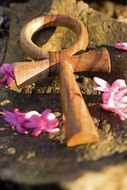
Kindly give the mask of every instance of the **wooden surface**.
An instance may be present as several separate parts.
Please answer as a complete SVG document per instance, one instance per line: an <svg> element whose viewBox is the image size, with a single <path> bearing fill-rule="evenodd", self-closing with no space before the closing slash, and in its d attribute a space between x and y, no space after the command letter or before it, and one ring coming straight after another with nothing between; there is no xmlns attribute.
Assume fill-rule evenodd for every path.
<svg viewBox="0 0 127 190"><path fill-rule="evenodd" d="M20 44L25 54L32 58L35 60L46 58L43 52L43 47L41 48L37 46L31 40L34 35L38 31L42 28L48 27L59 26L64 26L75 32L77 37L76 41L70 46L62 51L58 52L49 52L50 61L50 67L52 67L52 62L57 64L58 71L58 75L60 82L61 103L63 108L62 112L63 118L64 116L63 124L65 128L67 145L69 147L96 142L100 139L98 134L92 118L83 99L83 97L77 84L74 76L72 67L69 63L70 59L67 59L76 53L80 51L85 50L88 45L88 33L86 28L84 24L79 20L65 15L59 14L54 14L56 15L42 16L34 19L25 25L21 31L20 36ZM23 78L23 73L21 72L23 69L22 67L19 72L14 66L14 72L16 83L18 78ZM29 73L29 67L31 67L31 61L28 66L28 64L26 69ZM42 80L41 75L35 74L39 77L37 81ZM110 63L109 59L107 59L107 64L111 64ZM33 77L33 71L30 77L33 78ZM23 85L24 83L27 81L23 81ZM40 69L40 74L42 71ZM36 70L36 67L33 68Z"/></svg>
<svg viewBox="0 0 127 190"><path fill-rule="evenodd" d="M62 106L63 115L65 128L67 145L68 147L72 147L83 144L88 144L96 142L99 140L99 135L97 131L96 127L87 107L86 103L85 103L82 95L74 76L72 68L65 54L61 52L59 55L60 58L58 68L59 66L59 72L60 90Z"/></svg>
<svg viewBox="0 0 127 190"><path fill-rule="evenodd" d="M36 18L25 24L20 33L20 43L21 47L25 54L35 60L40 60L48 57L48 51L45 56L45 54L43 51L43 45L41 48L39 47L31 41L32 37L38 32L36 31L41 31L42 28L55 27L59 26L68 28L73 31L76 35L77 40L66 49L63 51L68 55L73 55L79 51L84 50L87 48L88 44L88 34L86 26L79 20L69 16L61 14L55 14L53 15L41 16Z"/></svg>
<svg viewBox="0 0 127 190"><path fill-rule="evenodd" d="M50 57L44 60L40 61L15 62L14 65L14 72L16 83L19 88L22 88L31 83L34 82L34 83L40 80L41 79L48 77L49 75L58 74L58 67L57 60L52 57L50 53ZM72 68L74 73L79 72L83 72L87 71L92 72L102 72L109 73L111 70L111 63L110 58L114 56L105 48L98 48L84 53L78 54L80 55L70 56L68 57L69 63L70 64ZM118 72L117 67L116 67L112 64L113 68L112 69ZM29 67L29 71L28 73L28 69ZM36 70L35 68L36 66Z"/></svg>

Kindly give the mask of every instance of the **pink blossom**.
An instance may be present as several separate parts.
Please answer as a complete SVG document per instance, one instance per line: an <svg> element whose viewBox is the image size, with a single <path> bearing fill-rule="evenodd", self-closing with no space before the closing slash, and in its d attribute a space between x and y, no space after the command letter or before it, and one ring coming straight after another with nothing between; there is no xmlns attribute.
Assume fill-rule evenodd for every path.
<svg viewBox="0 0 127 190"><path fill-rule="evenodd" d="M10 88L11 88L14 81L13 66L14 68L13 64L3 64L0 68L0 72L3 76L2 80L1 78L0 80L0 84L5 83L5 81Z"/></svg>
<svg viewBox="0 0 127 190"><path fill-rule="evenodd" d="M109 111L113 112L119 115L120 119L123 120L127 119L127 86L124 80L123 79L119 79L113 82L111 85L106 81L97 77L94 77L94 80L98 86L97 86L94 88L95 90L102 91L102 100L103 104L101 104L101 107L106 110Z"/></svg>
<svg viewBox="0 0 127 190"><path fill-rule="evenodd" d="M119 42L121 43L116 43L115 46L115 48L127 51L127 42Z"/></svg>
<svg viewBox="0 0 127 190"><path fill-rule="evenodd" d="M17 132L24 134L28 133L26 132L28 131L24 128L23 127L24 122L26 121L25 117L25 113L18 112L20 111L16 108L16 109L13 110L13 112L8 112L10 111L3 110L2 116L2 120L3 119L7 122L17 130Z"/></svg>
<svg viewBox="0 0 127 190"><path fill-rule="evenodd" d="M31 112L28 112L26 115L27 120L28 118L28 122L25 123L25 127L28 128L32 128L34 129L32 133L33 136L37 136L42 132L53 132L51 133L58 132L59 130L59 128L55 128L58 126L59 122L58 120L53 113L52 114L50 109L46 109L46 110L41 113L43 114L39 114L37 113L31 114Z"/></svg>
<svg viewBox="0 0 127 190"><path fill-rule="evenodd" d="M3 119L16 129L18 133L26 134L30 131L32 130L32 134L33 136L37 136L42 132L50 132L52 133L57 132L60 130L57 127L59 123L58 119L56 117L51 111L50 109L47 109L40 114L36 111L31 111L24 113L20 112L17 108L12 111L14 112L9 112L5 110L4 109L2 115L2 119Z"/></svg>

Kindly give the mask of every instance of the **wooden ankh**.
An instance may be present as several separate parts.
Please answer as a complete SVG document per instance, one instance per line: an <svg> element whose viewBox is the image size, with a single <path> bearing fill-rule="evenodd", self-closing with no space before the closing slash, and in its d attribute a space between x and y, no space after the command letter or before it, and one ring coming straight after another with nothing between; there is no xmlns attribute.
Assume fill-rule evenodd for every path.
<svg viewBox="0 0 127 190"><path fill-rule="evenodd" d="M86 71L110 72L111 67L110 62L109 54L105 48L98 48L100 49L77 55L73 55L81 50L85 50L88 44L88 34L87 30L85 26L81 21L71 17L58 14L60 15L56 15L42 16L34 19L24 26L21 32L20 37L20 43L22 48L26 55L37 61L25 62L19 62L15 63L14 70L15 78L18 86L21 87L29 83L35 82L46 77L51 73L57 73L59 76L60 92L61 96L62 108L64 118L64 122L66 131L66 142L69 147L87 143L92 143L98 141L99 137L98 133L92 118L87 107L76 81L73 72ZM32 36L38 31L45 27L51 27L53 26L65 26L69 28L75 32L77 36L77 40L68 48L58 52L43 53L43 49L34 44L32 40Z"/></svg>

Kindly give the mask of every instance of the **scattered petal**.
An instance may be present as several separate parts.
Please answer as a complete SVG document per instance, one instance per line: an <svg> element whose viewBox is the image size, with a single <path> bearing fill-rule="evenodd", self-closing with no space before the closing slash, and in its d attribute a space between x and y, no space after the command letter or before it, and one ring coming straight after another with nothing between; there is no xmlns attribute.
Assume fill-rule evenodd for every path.
<svg viewBox="0 0 127 190"><path fill-rule="evenodd" d="M41 113L43 114L37 114L37 113L31 116L28 120L28 122L26 122L24 126L27 128L32 128L34 129L32 134L33 136L37 136L42 132L58 132L59 130L59 128L55 128L58 126L59 122L55 115L53 113L52 114L50 109L46 109L46 110Z"/></svg>
<svg viewBox="0 0 127 190"><path fill-rule="evenodd" d="M116 43L114 47L118 49L124 50L127 51L127 42L119 42L121 43Z"/></svg>
<svg viewBox="0 0 127 190"><path fill-rule="evenodd" d="M28 120L33 116L37 117L35 116L41 116L41 114L40 114L36 111L30 111L25 114L25 118Z"/></svg>
<svg viewBox="0 0 127 190"><path fill-rule="evenodd" d="M100 87L95 87L95 90L103 91L102 96L102 102L101 107L106 110L109 111L116 113L118 116L119 114L120 119L123 120L127 119L127 86L124 79L119 79L113 82L111 85L105 81L105 83L101 83L101 81L104 79L99 79L96 77L95 76L94 81L98 84L96 85L101 85L101 89L98 88ZM107 84L107 88L106 86Z"/></svg>
<svg viewBox="0 0 127 190"><path fill-rule="evenodd" d="M11 77L8 77L7 81L6 82L8 87L12 89L15 84L15 80Z"/></svg>
<svg viewBox="0 0 127 190"><path fill-rule="evenodd" d="M96 77L94 77L94 79L95 83L99 86L97 86L93 89L100 91L104 91L108 90L108 89L110 86L110 84L106 81L100 78Z"/></svg>
<svg viewBox="0 0 127 190"><path fill-rule="evenodd" d="M32 131L32 136L37 136L41 134L42 130L41 128L34 128L33 133Z"/></svg>
<svg viewBox="0 0 127 190"><path fill-rule="evenodd" d="M38 136L40 133L45 132L50 132L52 133L57 132L61 129L57 128L57 127L59 123L58 119L56 117L51 111L50 109L46 109L42 114L40 114L36 111L30 111L25 113L21 112L16 108L12 111L14 112L11 112L4 110L0 113L2 114L1 118L7 122L17 130L17 132L24 134L26 134L30 131L32 130L32 135L34 136Z"/></svg>
<svg viewBox="0 0 127 190"><path fill-rule="evenodd" d="M25 128L22 127L22 126L25 121L25 113L23 113L19 112L19 111L18 109L14 109L13 112L11 112L4 110L3 111L2 119L3 119L7 122L12 126L16 128L16 130L20 133L24 133L25 135L26 131Z"/></svg>
<svg viewBox="0 0 127 190"><path fill-rule="evenodd" d="M0 68L0 72L3 76L3 78L1 79L0 80L1 85L2 83L6 83L11 89L12 87L14 82L14 78L13 69L14 65L12 64L8 64L7 63L3 64Z"/></svg>

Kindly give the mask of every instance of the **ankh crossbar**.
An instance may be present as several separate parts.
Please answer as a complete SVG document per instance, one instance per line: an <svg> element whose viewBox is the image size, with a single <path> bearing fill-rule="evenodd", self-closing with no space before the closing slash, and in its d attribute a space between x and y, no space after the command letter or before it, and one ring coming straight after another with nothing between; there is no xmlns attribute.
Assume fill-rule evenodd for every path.
<svg viewBox="0 0 127 190"><path fill-rule="evenodd" d="M59 76L60 91L61 97L63 115L66 134L66 138L67 146L70 147L82 144L91 143L95 142L99 140L99 136L98 132L81 93L74 76L74 72L88 71L99 72L110 72L111 68L110 60L108 52L105 48L101 48L77 55L73 55L81 50L85 50L88 45L88 33L85 25L79 20L72 17L59 14L56 15L42 16L34 19L25 25L21 31L20 38L20 43L22 48L26 55L27 55L36 61L22 62L16 62L14 68L14 73L17 85L20 87L22 87L30 83L35 82L46 77L51 73L57 73ZM69 47L61 51L44 53L42 48L33 43L32 39L33 35L45 27L53 27L56 26L63 26L67 27L75 32L77 37L76 41Z"/></svg>

